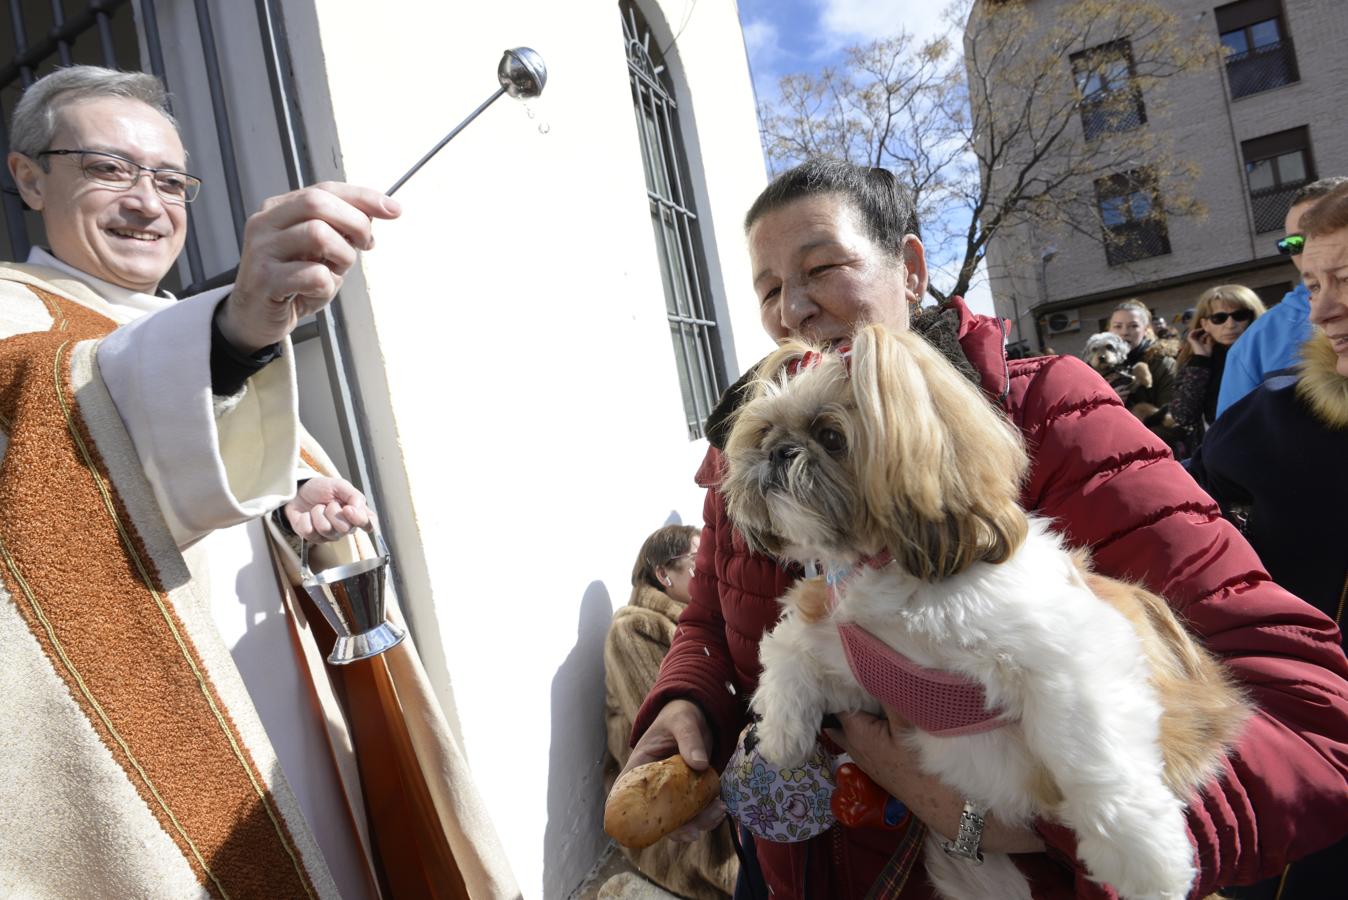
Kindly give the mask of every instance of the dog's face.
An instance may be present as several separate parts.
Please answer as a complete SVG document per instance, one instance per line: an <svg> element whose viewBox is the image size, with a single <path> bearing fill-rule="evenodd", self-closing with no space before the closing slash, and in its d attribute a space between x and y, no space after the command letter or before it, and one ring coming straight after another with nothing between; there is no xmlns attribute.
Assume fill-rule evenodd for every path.
<svg viewBox="0 0 1348 900"><path fill-rule="evenodd" d="M751 400L739 410L727 444L730 470L724 487L728 510L740 531L755 549L794 559L835 558L858 550L861 527L856 517L864 508L859 492L861 473L857 470L858 416L844 360L837 353L826 353L818 363L790 379L785 370L770 360L764 368L777 373L758 385Z"/></svg>
<svg viewBox="0 0 1348 900"><path fill-rule="evenodd" d="M848 563L886 549L914 576L935 579L963 570L976 559L1003 560L1023 539L1026 518L1016 503L1026 460L1018 435L976 389L919 336L870 325L855 336L849 360L836 351L786 343L760 367L761 379L737 414L726 447L728 466L722 489L732 521L755 549L798 561L819 559ZM789 378L784 369L802 358L798 373Z"/></svg>
<svg viewBox="0 0 1348 900"><path fill-rule="evenodd" d="M1103 374L1113 372L1124 365L1130 351L1128 345L1119 335L1112 333L1099 333L1089 338L1083 356L1090 367Z"/></svg>

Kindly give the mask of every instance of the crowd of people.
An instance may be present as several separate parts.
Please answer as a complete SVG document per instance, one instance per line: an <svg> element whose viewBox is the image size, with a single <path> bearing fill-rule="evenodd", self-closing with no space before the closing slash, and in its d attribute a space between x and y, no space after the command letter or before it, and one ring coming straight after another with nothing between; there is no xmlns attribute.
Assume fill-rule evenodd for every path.
<svg viewBox="0 0 1348 900"><path fill-rule="evenodd" d="M1137 299L1121 303L1110 316L1109 332L1122 338L1130 349L1123 366L1088 351L1082 356L1104 375L1127 408L1169 445L1176 458L1185 462L1198 451L1208 430L1222 413L1260 385L1269 374L1295 368L1311 331L1309 292L1301 280L1270 310L1253 290L1241 284L1222 284L1206 289L1172 326ZM1277 247L1299 270L1306 237L1300 220L1317 202L1348 181L1346 176L1324 178L1301 187L1293 197ZM1150 374L1150 383L1142 387L1128 372L1142 362Z"/></svg>

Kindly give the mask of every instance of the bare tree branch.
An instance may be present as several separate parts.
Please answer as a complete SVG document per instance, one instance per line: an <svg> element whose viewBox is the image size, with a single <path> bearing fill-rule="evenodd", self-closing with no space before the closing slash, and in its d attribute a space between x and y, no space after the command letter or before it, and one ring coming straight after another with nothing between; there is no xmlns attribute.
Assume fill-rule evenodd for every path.
<svg viewBox="0 0 1348 900"><path fill-rule="evenodd" d="M1200 216L1205 210L1192 192L1196 173L1148 123L1164 111L1156 86L1216 59L1216 41L1198 34L1156 0L1083 0L1060 7L1051 21L1035 15L1026 0L955 0L944 14L952 32L962 29L962 59L949 34L922 44L905 32L847 49L840 65L815 74L799 73L781 78L779 99L761 108L762 136L771 169L777 173L810 156L832 156L890 169L911 188L934 268L953 275L950 283L932 284L928 290L938 301L967 292L993 238L1001 232L1029 226L1038 235L1081 233L1106 246L1120 239L1103 222L1096 186L1121 178L1151 178L1166 202L1152 204L1148 217Z"/></svg>

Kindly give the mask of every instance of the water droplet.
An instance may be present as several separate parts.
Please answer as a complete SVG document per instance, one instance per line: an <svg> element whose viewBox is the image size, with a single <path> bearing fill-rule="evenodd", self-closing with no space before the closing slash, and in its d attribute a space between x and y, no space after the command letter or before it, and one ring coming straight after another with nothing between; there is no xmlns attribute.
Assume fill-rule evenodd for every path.
<svg viewBox="0 0 1348 900"><path fill-rule="evenodd" d="M541 134L548 134L550 131L550 124L546 122L540 122L538 126L538 132Z"/></svg>
<svg viewBox="0 0 1348 900"><path fill-rule="evenodd" d="M725 686L728 691L732 696L737 695L736 687L730 682L726 682Z"/></svg>
<svg viewBox="0 0 1348 900"><path fill-rule="evenodd" d="M703 649L705 655L709 657L711 656L709 649L704 646L702 649Z"/></svg>
<svg viewBox="0 0 1348 900"><path fill-rule="evenodd" d="M535 118L535 112L531 106L527 102L524 107L526 112L527 117L531 119Z"/></svg>

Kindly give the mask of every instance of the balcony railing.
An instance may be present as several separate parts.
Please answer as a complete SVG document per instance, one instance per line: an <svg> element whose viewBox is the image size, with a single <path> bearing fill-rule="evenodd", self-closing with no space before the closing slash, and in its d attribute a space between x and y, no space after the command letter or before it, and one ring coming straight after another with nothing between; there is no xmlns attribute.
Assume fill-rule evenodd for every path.
<svg viewBox="0 0 1348 900"><path fill-rule="evenodd" d="M1147 120L1140 92L1133 88L1114 91L1100 92L1081 101L1079 106L1085 138L1089 141L1105 134L1127 132L1142 126Z"/></svg>
<svg viewBox="0 0 1348 900"><path fill-rule="evenodd" d="M1256 234L1279 230L1283 227L1286 215L1298 190L1308 182L1304 180L1283 184L1251 192L1250 198Z"/></svg>
<svg viewBox="0 0 1348 900"><path fill-rule="evenodd" d="M1171 253L1167 230L1162 221L1146 221L1107 228L1104 242L1108 265L1113 266Z"/></svg>
<svg viewBox="0 0 1348 900"><path fill-rule="evenodd" d="M1298 81L1299 77L1291 38L1285 38L1279 42L1228 55L1225 60L1232 99L1236 99Z"/></svg>

